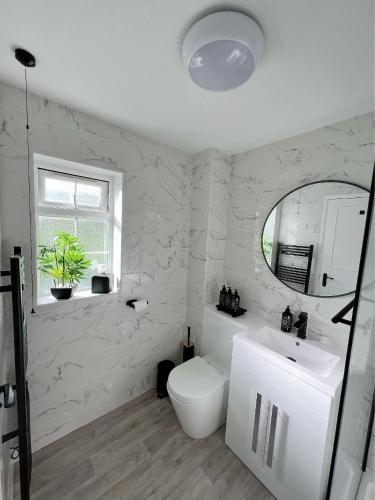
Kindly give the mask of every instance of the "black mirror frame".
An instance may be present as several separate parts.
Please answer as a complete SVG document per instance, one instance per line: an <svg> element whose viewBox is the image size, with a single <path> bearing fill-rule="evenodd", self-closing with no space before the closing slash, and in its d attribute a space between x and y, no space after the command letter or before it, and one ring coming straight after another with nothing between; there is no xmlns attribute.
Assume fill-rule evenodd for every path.
<svg viewBox="0 0 375 500"><path fill-rule="evenodd" d="M262 252L263 257L268 268L272 274L278 281L291 290L304 296L319 298L326 298L326 299L343 297L354 294L355 290L343 294L337 295L328 295L326 296L322 295L308 294L295 289L278 278L268 263L266 257L264 253L263 244L263 237L266 224L269 217L273 210L288 196L296 191L308 186L323 183L339 183L348 185L359 188L368 193L370 193L369 189L358 184L353 182L333 179L321 180L315 181L300 185L287 193L275 203L271 209L268 213L263 223L261 237L260 241Z"/></svg>

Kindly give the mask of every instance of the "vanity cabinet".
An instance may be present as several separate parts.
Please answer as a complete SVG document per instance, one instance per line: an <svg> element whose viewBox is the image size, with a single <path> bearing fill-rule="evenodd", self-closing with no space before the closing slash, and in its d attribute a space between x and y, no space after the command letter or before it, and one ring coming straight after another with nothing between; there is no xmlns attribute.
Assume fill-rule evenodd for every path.
<svg viewBox="0 0 375 500"><path fill-rule="evenodd" d="M335 416L335 402L331 397L264 359L235 338L233 351L226 434L226 443L233 451L268 488L278 500L323 500L328 474L333 439Z"/></svg>

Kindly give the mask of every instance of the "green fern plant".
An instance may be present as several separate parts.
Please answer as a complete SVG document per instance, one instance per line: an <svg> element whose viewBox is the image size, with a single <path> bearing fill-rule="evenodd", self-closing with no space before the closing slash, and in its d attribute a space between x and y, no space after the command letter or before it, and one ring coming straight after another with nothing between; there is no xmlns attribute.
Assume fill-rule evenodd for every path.
<svg viewBox="0 0 375 500"><path fill-rule="evenodd" d="M80 282L85 277L87 269L91 266L91 260L87 258L80 243L78 238L66 232L57 232L54 238L52 245L38 245L39 251L38 259L39 263L38 268L43 274L53 279L55 287L72 287Z"/></svg>
<svg viewBox="0 0 375 500"><path fill-rule="evenodd" d="M273 245L271 241L271 240L267 239L269 238L263 237L262 241L263 247L263 252L265 257L267 261L268 262L270 258L272 250Z"/></svg>

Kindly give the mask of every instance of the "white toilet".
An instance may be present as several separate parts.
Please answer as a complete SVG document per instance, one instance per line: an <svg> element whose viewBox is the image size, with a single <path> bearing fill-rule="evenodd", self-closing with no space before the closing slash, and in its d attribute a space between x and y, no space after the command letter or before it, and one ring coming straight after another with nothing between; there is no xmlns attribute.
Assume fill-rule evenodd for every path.
<svg viewBox="0 0 375 500"><path fill-rule="evenodd" d="M234 327L231 323L219 316L217 312L206 307L204 311L201 347L201 357L197 356L173 369L169 375L167 389L172 403L180 423L185 433L192 438L200 439L208 436L226 422L229 385L229 380L233 335L238 332L238 327Z"/></svg>
<svg viewBox="0 0 375 500"><path fill-rule="evenodd" d="M225 422L226 418L228 397L229 381L229 377L220 372L214 365L208 363L205 356L204 358L197 356L192 359L180 365L173 369L169 376L167 387L170 398L180 423L185 433L192 438L199 439L206 437L212 433Z"/></svg>

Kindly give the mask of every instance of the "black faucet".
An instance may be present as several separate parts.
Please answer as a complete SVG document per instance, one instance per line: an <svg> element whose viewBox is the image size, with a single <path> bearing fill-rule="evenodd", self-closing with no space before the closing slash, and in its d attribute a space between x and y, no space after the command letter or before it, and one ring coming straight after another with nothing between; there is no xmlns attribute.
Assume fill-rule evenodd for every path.
<svg viewBox="0 0 375 500"><path fill-rule="evenodd" d="M301 339L306 339L307 328L308 322L308 313L304 312L301 312L298 317L298 320L292 325L298 329L297 333L297 337Z"/></svg>

